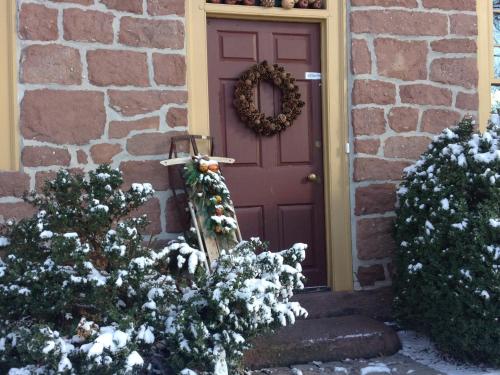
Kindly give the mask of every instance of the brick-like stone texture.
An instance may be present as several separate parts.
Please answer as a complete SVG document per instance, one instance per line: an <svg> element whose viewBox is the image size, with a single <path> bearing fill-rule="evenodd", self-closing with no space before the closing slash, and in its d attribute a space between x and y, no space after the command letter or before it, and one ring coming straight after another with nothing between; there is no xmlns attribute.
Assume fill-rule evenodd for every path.
<svg viewBox="0 0 500 375"><path fill-rule="evenodd" d="M122 146L118 144L109 144L105 143L103 144L99 144L95 145L90 148L90 153L94 162L97 164L111 164L115 155L119 154L122 150Z"/></svg>
<svg viewBox="0 0 500 375"><path fill-rule="evenodd" d="M58 13L57 9L51 9L39 4L29 3L21 5L19 16L19 34L20 38L29 40L52 41L58 39L58 28L57 21Z"/></svg>
<svg viewBox="0 0 500 375"><path fill-rule="evenodd" d="M183 91L158 90L138 91L125 91L112 90L108 91L111 108L125 116L132 116L149 113L159 110L166 104L185 104L187 100L187 92Z"/></svg>
<svg viewBox="0 0 500 375"><path fill-rule="evenodd" d="M360 39L353 39L351 49L351 69L352 73L357 74L367 74L371 73L372 65L371 56L370 51L368 47L367 41Z"/></svg>
<svg viewBox="0 0 500 375"><path fill-rule="evenodd" d="M375 50L377 58L377 65L378 73L383 76L400 79L407 81L422 80L427 78L427 59L428 51L427 42L421 41L402 41L391 38L379 38L375 40Z"/></svg>
<svg viewBox="0 0 500 375"><path fill-rule="evenodd" d="M112 24L114 18L112 14L95 11L85 11L78 9L68 9L64 11L63 25L64 29L64 39L68 40L88 42L95 42L107 44L111 44L114 38L114 34Z"/></svg>
<svg viewBox="0 0 500 375"><path fill-rule="evenodd" d="M79 51L76 49L55 44L47 45L31 45L22 50L21 65L21 82L37 84L46 84L79 85L82 81L82 65Z"/></svg>
<svg viewBox="0 0 500 375"><path fill-rule="evenodd" d="M149 20L141 18L127 17L121 18L119 38L120 43L131 46L138 47L182 49L184 45L184 28L181 22L172 20Z"/></svg>
<svg viewBox="0 0 500 375"><path fill-rule="evenodd" d="M157 84L161 84L173 86L183 86L186 81L186 68L185 57L182 55L174 54L170 55L158 54L153 54L153 61L155 81Z"/></svg>
<svg viewBox="0 0 500 375"><path fill-rule="evenodd" d="M27 139L50 142L56 144L85 144L91 140L100 138L103 134L106 121L106 116L104 104L104 96L101 92L87 91L68 91L43 89L26 92L21 104L21 133Z"/></svg>
<svg viewBox="0 0 500 375"><path fill-rule="evenodd" d="M125 12L140 14L143 12L143 0L97 0L101 3L104 4L107 8Z"/></svg>
<svg viewBox="0 0 500 375"><path fill-rule="evenodd" d="M70 153L66 150L67 149L42 146L38 147L32 146L27 146L23 148L21 160L24 166L30 167L47 166L57 165L58 166L69 166L71 159Z"/></svg>
<svg viewBox="0 0 500 375"><path fill-rule="evenodd" d="M139 131L151 129L158 129L160 120L159 117L147 117L139 120L133 121L114 121L110 122L109 127L109 138L124 138L128 136L132 131Z"/></svg>
<svg viewBox="0 0 500 375"><path fill-rule="evenodd" d="M149 79L147 57L146 53L126 51L104 50L96 50L87 52L87 56L89 75L89 81L96 86L135 86L146 87L150 85Z"/></svg>
<svg viewBox="0 0 500 375"><path fill-rule="evenodd" d="M147 213L152 221L145 234L158 235L163 243L173 236L165 225L167 214L166 203L160 200L170 196L167 171L159 162L168 151L171 134L183 134L187 125L187 102L186 81L184 0L17 0L19 12L18 21L20 127L22 149L21 170L17 172L0 173L1 215L22 217L29 212L19 198L23 191L32 187L40 193L44 181L55 177L56 171L63 167L75 172L82 173L102 163L110 163L113 168L123 167L126 188L133 182L152 182L158 193L138 214ZM20 211L18 215L11 215L16 210ZM149 161L146 155L152 155Z"/></svg>
<svg viewBox="0 0 500 375"><path fill-rule="evenodd" d="M178 127L182 126L183 127L187 126L188 122L188 113L187 109L183 108L175 108L176 107L169 109L169 110L166 117L167 125L170 127Z"/></svg>
<svg viewBox="0 0 500 375"><path fill-rule="evenodd" d="M354 148L352 177L354 194L353 211L356 225L353 229L355 251L354 266L359 288L389 285L393 272L392 252L394 248L391 219L396 200L395 190L404 170L426 150L433 134L438 134L446 127L453 126L465 115L477 116L478 106L477 31L476 0L350 0L351 55L350 59L351 85L351 122Z"/></svg>
<svg viewBox="0 0 500 375"><path fill-rule="evenodd" d="M185 7L184 0L147 0L147 9L149 14L155 16L176 15L183 16L185 12Z"/></svg>

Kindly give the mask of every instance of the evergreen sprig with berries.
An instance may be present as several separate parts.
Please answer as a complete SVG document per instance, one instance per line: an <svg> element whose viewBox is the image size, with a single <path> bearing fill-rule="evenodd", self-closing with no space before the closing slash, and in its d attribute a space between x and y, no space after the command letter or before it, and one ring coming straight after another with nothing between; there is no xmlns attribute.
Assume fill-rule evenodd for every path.
<svg viewBox="0 0 500 375"><path fill-rule="evenodd" d="M194 156L191 162L188 162L184 169L184 175L190 198L201 212L205 218L205 225L209 233L215 236L220 236L231 237L237 229L237 223L234 217L234 213L231 202L230 193L226 185L225 180L220 171L218 162L207 157L199 156Z"/></svg>

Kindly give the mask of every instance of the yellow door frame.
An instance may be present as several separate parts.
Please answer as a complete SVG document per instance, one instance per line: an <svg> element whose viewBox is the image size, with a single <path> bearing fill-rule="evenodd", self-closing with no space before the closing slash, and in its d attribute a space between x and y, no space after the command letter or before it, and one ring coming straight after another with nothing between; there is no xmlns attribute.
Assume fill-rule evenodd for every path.
<svg viewBox="0 0 500 375"><path fill-rule="evenodd" d="M189 131L193 134L210 135L209 118L208 63L207 52L207 17L254 20L271 20L293 22L309 22L321 24L322 46L323 128L325 144L324 150L326 226L328 285L335 291L348 291L353 289L352 251L351 246L351 229L348 156L345 151L348 140L348 104L346 25L346 0L326 1L326 9L322 10L267 8L236 5L225 5L208 3L204 0L190 0L186 2L187 62L187 70L189 101Z"/></svg>
<svg viewBox="0 0 500 375"><path fill-rule="evenodd" d="M477 1L476 7L477 11L478 36L477 39L477 55L479 79L478 84L478 96L479 102L478 117L479 127L483 132L486 128L490 117L491 107L491 89L490 87L492 83L500 83L500 80L494 78L493 63L493 40L492 36L493 30L493 8L492 1Z"/></svg>
<svg viewBox="0 0 500 375"><path fill-rule="evenodd" d="M19 139L17 123L18 118L17 103L17 79L16 44L16 0L2 1L0 7L0 170L17 170L19 167Z"/></svg>

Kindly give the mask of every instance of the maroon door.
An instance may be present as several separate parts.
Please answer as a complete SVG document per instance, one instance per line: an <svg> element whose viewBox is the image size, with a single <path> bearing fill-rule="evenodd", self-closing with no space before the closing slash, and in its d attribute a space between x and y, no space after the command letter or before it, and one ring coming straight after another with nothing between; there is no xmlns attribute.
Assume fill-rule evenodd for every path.
<svg viewBox="0 0 500 375"><path fill-rule="evenodd" d="M237 160L234 166L223 168L235 204L243 238L257 237L269 241L271 250L284 249L296 242L303 242L309 245L304 266L308 286L326 285L326 259L324 213L322 129L320 80L305 80L305 72L321 72L320 53L320 27L316 24L208 19L208 49L211 135L215 136L215 155L232 157ZM278 135L270 137L259 137L239 120L232 104L234 85L239 75L254 64L264 60L282 65L295 76L306 104L301 115L290 128ZM261 109L267 114L280 113L281 93L268 83L263 83L257 91L257 100ZM315 173L319 180L313 183L306 177Z"/></svg>

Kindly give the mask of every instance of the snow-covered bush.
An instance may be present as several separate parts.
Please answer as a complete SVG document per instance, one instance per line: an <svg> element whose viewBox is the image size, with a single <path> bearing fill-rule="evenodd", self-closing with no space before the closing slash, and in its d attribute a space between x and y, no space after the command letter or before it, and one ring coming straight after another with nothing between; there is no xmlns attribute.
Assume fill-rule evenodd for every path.
<svg viewBox="0 0 500 375"><path fill-rule="evenodd" d="M427 152L412 166L406 169L405 178L398 192L400 202L397 214L396 236L399 246L397 254L397 277L395 281L396 296L395 303L396 311L403 324L430 334L441 350L450 355L462 359L500 364L500 147L500 129L492 126L483 134L474 133L472 120L464 119L456 129L447 129L433 141Z"/></svg>
<svg viewBox="0 0 500 375"><path fill-rule="evenodd" d="M204 254L181 241L171 243L159 251L146 246L142 234L148 223L145 217L131 219L131 213L154 194L150 184L134 184L125 192L119 189L123 181L120 172L102 165L87 178L61 171L55 180L47 183L42 195L33 194L26 198L38 208L38 213L32 218L9 224L1 230L0 245L7 255L0 262L0 373L19 374L121 374L149 372L160 365L165 373L176 373L189 367L197 370L224 373L236 366L251 336L290 322L306 312L298 305L288 301L293 289L302 287L300 264L304 257L305 245L298 245L281 253L256 255L254 249L263 245L255 240L243 243L222 255L209 274Z"/></svg>

